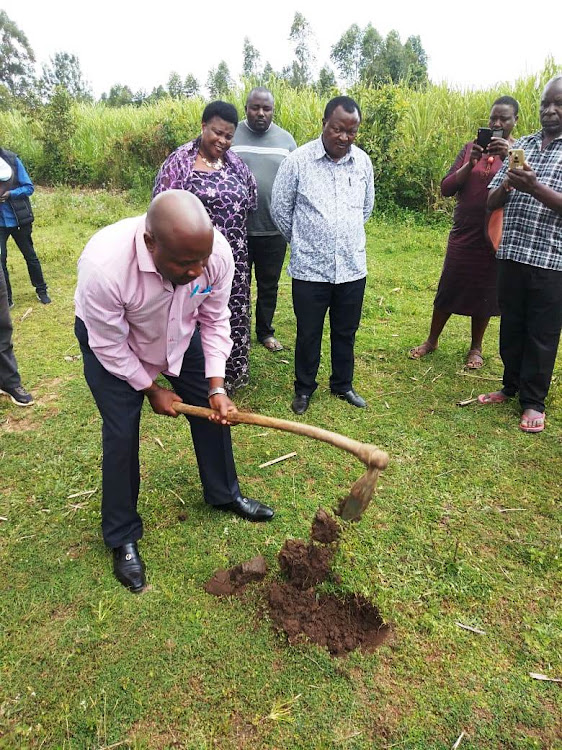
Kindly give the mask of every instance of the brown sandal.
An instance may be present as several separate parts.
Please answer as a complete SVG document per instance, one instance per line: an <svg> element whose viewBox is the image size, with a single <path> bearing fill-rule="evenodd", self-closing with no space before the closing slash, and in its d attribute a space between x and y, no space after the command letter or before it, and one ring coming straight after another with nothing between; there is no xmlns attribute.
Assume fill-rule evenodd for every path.
<svg viewBox="0 0 562 750"><path fill-rule="evenodd" d="M284 349L283 345L274 337L272 336L265 339L261 342L265 348L269 351L274 352L282 351Z"/></svg>
<svg viewBox="0 0 562 750"><path fill-rule="evenodd" d="M483 366L484 362L482 355L480 350L475 349L471 349L467 354L466 365L465 365L467 369L479 369Z"/></svg>

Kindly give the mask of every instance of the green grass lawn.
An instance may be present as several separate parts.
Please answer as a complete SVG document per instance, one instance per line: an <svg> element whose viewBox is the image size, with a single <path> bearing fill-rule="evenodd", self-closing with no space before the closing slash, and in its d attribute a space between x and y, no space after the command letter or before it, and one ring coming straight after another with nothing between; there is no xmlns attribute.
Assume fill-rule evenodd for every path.
<svg viewBox="0 0 562 750"><path fill-rule="evenodd" d="M119 748L351 748L450 749L463 731L460 750L499 748L562 748L562 685L530 678L530 671L562 678L560 515L562 412L559 361L549 399L547 431L535 436L519 432L517 405L457 408L456 401L498 387L502 370L497 351L498 321L493 321L485 340L485 368L474 375L462 369L469 342L469 319L452 318L437 352L420 361L410 361L405 353L426 336L447 236L446 225L427 226L412 219L373 221L368 230L369 277L362 325L357 337L356 388L370 402L368 410L357 410L329 396L329 345L326 339L317 390L305 420L386 449L392 460L362 521L347 527L334 564L342 583L325 585L330 591L357 592L376 602L393 634L377 652L336 659L307 642L292 647L270 627L259 589L250 587L242 599L214 599L202 587L213 571L263 553L270 568L270 580L279 575L275 557L287 537L307 537L317 507L332 508L363 470L358 460L330 446L280 432L240 425L233 436L243 491L275 506L278 515L270 525L253 525L212 511L203 504L187 422L144 413L141 444L142 484L139 505L146 525L142 548L151 590L133 597L112 576L110 555L100 539L100 419L83 378L72 326L76 259L95 229L143 209L121 196L60 190L36 194L35 239L54 303L44 308L35 299L20 252L11 244L9 262L16 305L13 311L16 353L24 383L36 396L35 408L23 410L0 398L0 748ZM239 407L291 420L294 326L288 277L282 276L276 333L288 349L275 356L256 345L252 351L252 382L237 398ZM259 464L293 450L298 456L262 470ZM459 628L458 622L484 630L482 635Z"/></svg>

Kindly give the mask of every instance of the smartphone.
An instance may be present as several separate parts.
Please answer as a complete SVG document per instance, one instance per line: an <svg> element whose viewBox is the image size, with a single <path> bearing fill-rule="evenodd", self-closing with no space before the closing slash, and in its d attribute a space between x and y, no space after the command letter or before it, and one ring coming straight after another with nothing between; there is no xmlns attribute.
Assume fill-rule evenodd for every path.
<svg viewBox="0 0 562 750"><path fill-rule="evenodd" d="M479 128L477 135L476 144L481 146L485 151L490 143L493 133L492 128Z"/></svg>
<svg viewBox="0 0 562 750"><path fill-rule="evenodd" d="M523 167L525 160L525 154L523 149L516 148L514 149L509 149L509 170L524 168Z"/></svg>

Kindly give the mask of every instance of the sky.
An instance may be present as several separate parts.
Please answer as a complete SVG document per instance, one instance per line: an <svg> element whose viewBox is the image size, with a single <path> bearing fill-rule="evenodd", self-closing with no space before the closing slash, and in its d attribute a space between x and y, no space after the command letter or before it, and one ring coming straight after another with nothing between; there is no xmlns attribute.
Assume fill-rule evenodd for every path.
<svg viewBox="0 0 562 750"><path fill-rule="evenodd" d="M268 60L276 71L292 61L292 50L287 38L295 12L300 11L308 21L316 38L318 68L329 61L330 48L354 22L363 27L370 22L384 36L395 28L404 43L409 35L419 35L429 59L429 78L435 82L446 82L456 88L485 88L499 82L511 82L522 76L538 73L549 55L562 65L562 1L550 0L548 11L539 15L528 2L495 3L417 0L391 0L383 3L306 0L268 3L263 0L210 0L206 2L163 0L151 4L142 0L99 0L91 4L65 0L3 0L0 5L26 34L40 64L59 51L77 54L83 74L97 97L116 83L127 84L133 91L150 89L166 82L172 70L184 77L191 72L204 85L209 70L225 59L234 78L241 72L243 39L246 35L262 55L262 64Z"/></svg>

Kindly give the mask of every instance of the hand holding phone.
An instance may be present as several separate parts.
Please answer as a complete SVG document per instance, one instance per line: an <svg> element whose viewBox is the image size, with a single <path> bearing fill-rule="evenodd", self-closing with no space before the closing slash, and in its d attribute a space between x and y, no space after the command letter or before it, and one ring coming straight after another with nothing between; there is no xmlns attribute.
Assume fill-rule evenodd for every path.
<svg viewBox="0 0 562 750"><path fill-rule="evenodd" d="M525 154L523 149L511 148L509 151L509 170L519 169L523 169L525 162Z"/></svg>
<svg viewBox="0 0 562 750"><path fill-rule="evenodd" d="M493 132L491 128L479 128L477 135L476 144L485 150L486 150L493 136ZM503 130L502 133L503 136Z"/></svg>
<svg viewBox="0 0 562 750"><path fill-rule="evenodd" d="M482 157L483 152L483 148L475 142L472 145L469 160L473 168Z"/></svg>
<svg viewBox="0 0 562 750"><path fill-rule="evenodd" d="M509 147L509 143L503 136L503 129L493 130L493 135L487 150L488 153L493 156L497 156L503 160L508 156Z"/></svg>

